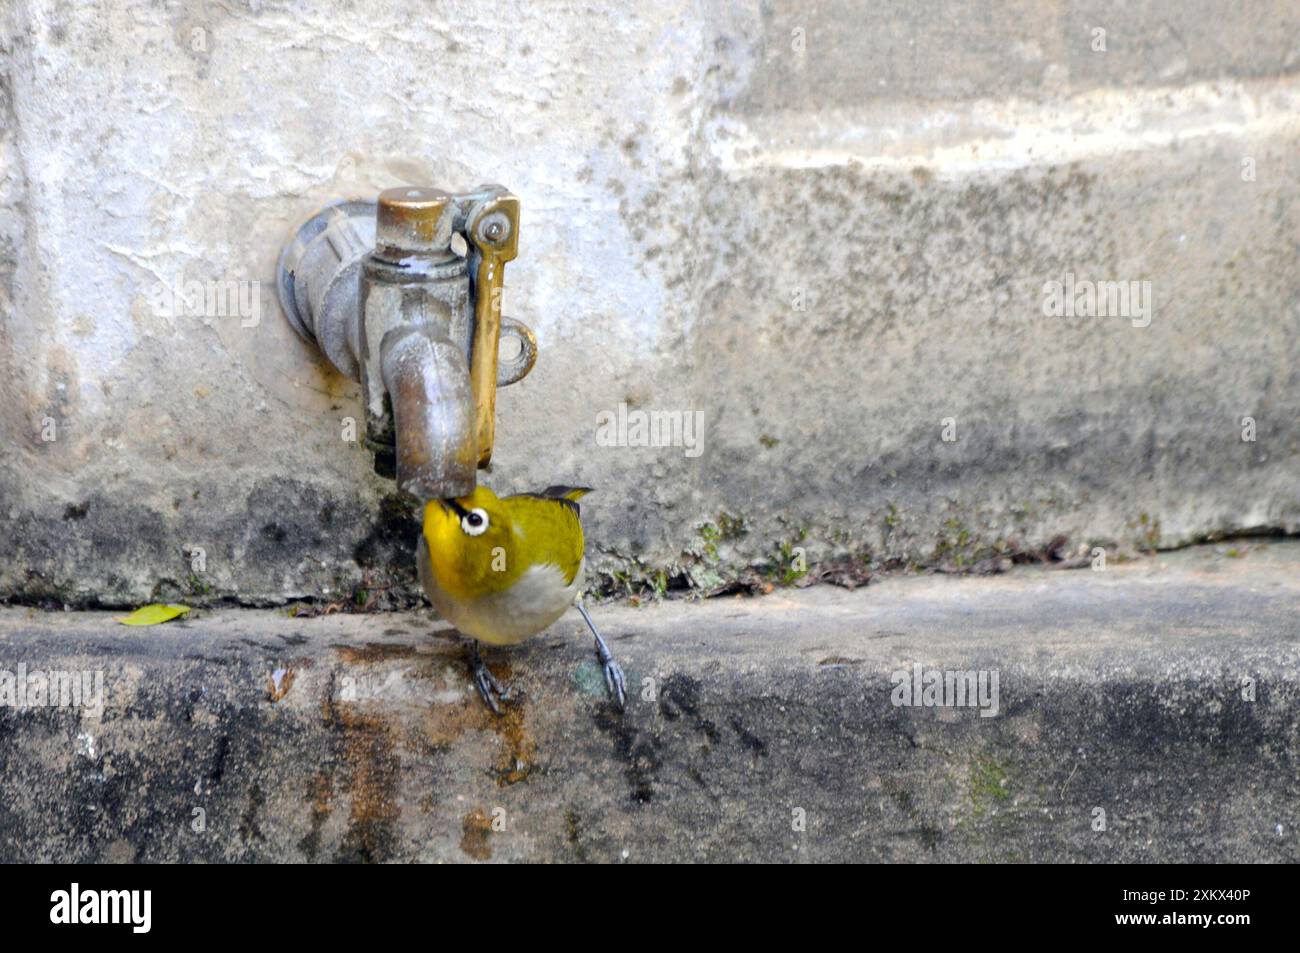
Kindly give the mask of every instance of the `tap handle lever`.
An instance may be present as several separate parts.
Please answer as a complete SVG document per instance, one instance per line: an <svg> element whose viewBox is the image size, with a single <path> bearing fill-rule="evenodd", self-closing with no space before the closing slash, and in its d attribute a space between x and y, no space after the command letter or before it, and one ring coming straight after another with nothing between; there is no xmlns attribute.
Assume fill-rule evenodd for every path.
<svg viewBox="0 0 1300 953"><path fill-rule="evenodd" d="M505 264L518 255L519 199L501 186L487 185L477 189L465 216L464 233L470 251L470 276L473 290L475 326L470 364L472 385L477 413L477 436L480 468L489 465L494 441L496 389L501 381L499 370L499 347L503 324L501 309ZM536 358L536 339L531 330L508 318L507 331L520 340L520 358L513 362L504 384L516 382L530 371Z"/></svg>

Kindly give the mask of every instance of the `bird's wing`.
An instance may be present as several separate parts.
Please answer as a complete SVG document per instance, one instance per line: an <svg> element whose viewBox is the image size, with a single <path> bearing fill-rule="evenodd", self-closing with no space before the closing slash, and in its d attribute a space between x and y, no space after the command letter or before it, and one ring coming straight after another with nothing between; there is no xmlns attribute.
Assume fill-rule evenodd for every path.
<svg viewBox="0 0 1300 953"><path fill-rule="evenodd" d="M517 501L510 509L510 517L516 532L530 542L529 561L536 564L552 564L561 571L566 585L571 584L581 569L584 551L584 538L578 505L575 500L567 496L551 496L540 493L525 493L506 498Z"/></svg>
<svg viewBox="0 0 1300 953"><path fill-rule="evenodd" d="M538 492L514 494L513 497L529 497L549 499L567 505L572 508L575 513L581 513L577 500L587 493L591 491L591 487L580 487L560 485L555 485Z"/></svg>

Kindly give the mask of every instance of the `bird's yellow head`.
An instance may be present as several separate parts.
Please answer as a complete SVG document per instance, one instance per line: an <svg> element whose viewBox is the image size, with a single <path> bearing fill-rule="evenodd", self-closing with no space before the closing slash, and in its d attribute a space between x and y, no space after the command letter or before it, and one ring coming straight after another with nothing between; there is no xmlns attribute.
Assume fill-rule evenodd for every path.
<svg viewBox="0 0 1300 953"><path fill-rule="evenodd" d="M507 507L491 489L480 485L470 495L457 499L431 501L425 506L423 530L434 571L443 586L459 596L477 595L507 587L516 574L510 573L516 544Z"/></svg>
<svg viewBox="0 0 1300 953"><path fill-rule="evenodd" d="M429 551L430 564L440 586L458 598L472 598L509 589L527 568L535 564L554 564L568 582L580 568L583 552L583 536L575 501L587 488L553 487L541 494L524 494L500 498L486 486L478 486L470 495L456 499L429 501L424 510L423 535Z"/></svg>

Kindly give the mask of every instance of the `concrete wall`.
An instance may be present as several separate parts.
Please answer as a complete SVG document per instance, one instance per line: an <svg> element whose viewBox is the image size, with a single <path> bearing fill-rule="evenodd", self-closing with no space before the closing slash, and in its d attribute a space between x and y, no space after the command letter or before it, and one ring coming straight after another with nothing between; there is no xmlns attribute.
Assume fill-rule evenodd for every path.
<svg viewBox="0 0 1300 953"><path fill-rule="evenodd" d="M599 488L584 505L592 564L623 581L657 572L705 587L802 544L812 562L843 553L962 565L991 552L1036 548L1056 536L1117 546L1175 545L1210 533L1300 528L1300 161L1300 8L1291 2L1105 2L663 3L622 8L508 2L88 4L19 0L5 7L0 44L0 595L107 604L161 595L270 601L406 582L414 522L359 445L341 440L345 417L362 418L354 385L325 368L288 328L273 298L275 257L291 229L322 202L402 184L507 184L524 202L519 259L508 268L505 310L535 328L543 350L532 376L501 394L492 486L503 491L569 481ZM701 449L597 446L597 416L620 407L703 414ZM1066 278L1151 283L1146 314L1069 318L1044 315L1044 284ZM254 281L258 314L160 315L155 290L180 281ZM1256 440L1242 440L1242 417L1255 419ZM197 574L186 547L205 550Z"/></svg>

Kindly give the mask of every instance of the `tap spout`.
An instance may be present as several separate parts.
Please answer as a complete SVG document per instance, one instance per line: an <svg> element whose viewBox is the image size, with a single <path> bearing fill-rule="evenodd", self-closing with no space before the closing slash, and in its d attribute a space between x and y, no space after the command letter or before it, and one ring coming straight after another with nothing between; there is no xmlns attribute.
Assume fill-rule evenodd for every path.
<svg viewBox="0 0 1300 953"><path fill-rule="evenodd" d="M464 350L426 325L407 325L394 328L385 333L380 344L381 373L390 401L396 441L396 476L398 488L424 501L465 496L474 491L479 454L474 397Z"/></svg>

